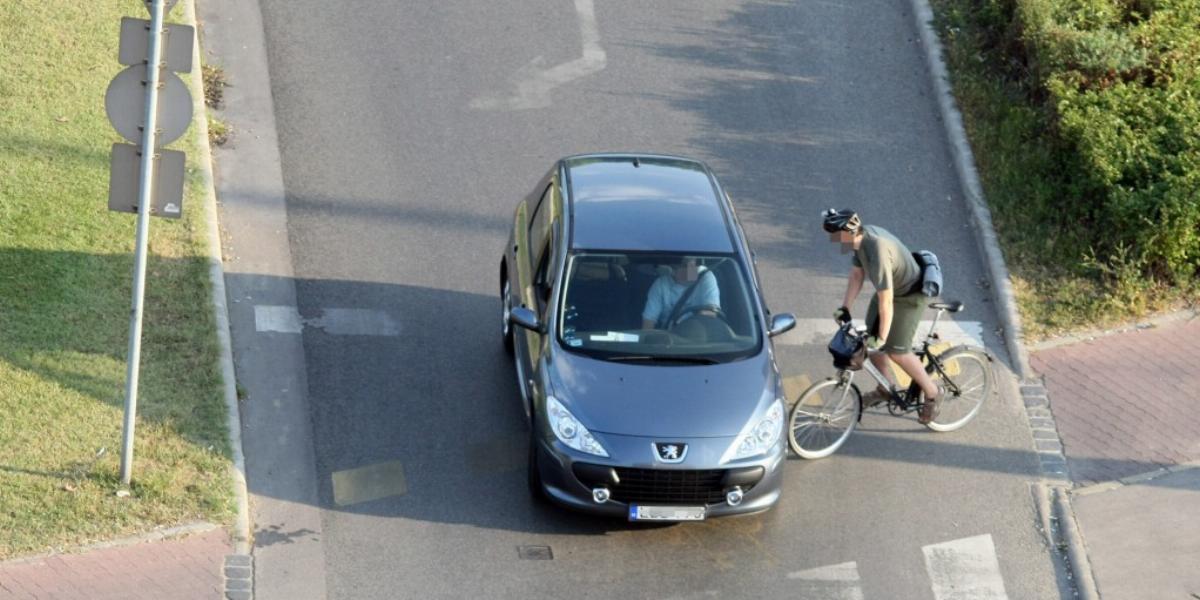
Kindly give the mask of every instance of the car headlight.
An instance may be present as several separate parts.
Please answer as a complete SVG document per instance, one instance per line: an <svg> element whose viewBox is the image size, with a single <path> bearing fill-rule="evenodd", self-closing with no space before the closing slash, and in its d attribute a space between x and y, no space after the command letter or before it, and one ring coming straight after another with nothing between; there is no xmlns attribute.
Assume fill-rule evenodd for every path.
<svg viewBox="0 0 1200 600"><path fill-rule="evenodd" d="M566 445L576 450L601 457L609 457L608 453L587 429L556 399L552 396L547 396L547 403L548 415L551 428L557 438Z"/></svg>
<svg viewBox="0 0 1200 600"><path fill-rule="evenodd" d="M783 403L777 399L754 426L745 431L737 442L737 446L733 458L737 459L750 457L765 453L775 445L782 432L784 416Z"/></svg>

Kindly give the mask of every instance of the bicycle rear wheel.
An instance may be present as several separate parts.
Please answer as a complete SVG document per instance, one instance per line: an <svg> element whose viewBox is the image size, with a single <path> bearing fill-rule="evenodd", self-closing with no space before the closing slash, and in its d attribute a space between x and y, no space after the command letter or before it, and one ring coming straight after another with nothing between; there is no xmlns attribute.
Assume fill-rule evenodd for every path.
<svg viewBox="0 0 1200 600"><path fill-rule="evenodd" d="M937 415L926 425L929 429L940 432L948 432L961 428L978 415L983 403L992 392L993 386L993 374L989 357L982 350L966 346L957 346L939 354L936 358L942 366L944 376L935 370L931 375L946 388L946 393L939 402Z"/></svg>
<svg viewBox="0 0 1200 600"><path fill-rule="evenodd" d="M857 425L862 408L860 391L855 385L831 377L808 388L792 407L789 420L788 439L791 449L804 459L816 459L831 455L842 445Z"/></svg>

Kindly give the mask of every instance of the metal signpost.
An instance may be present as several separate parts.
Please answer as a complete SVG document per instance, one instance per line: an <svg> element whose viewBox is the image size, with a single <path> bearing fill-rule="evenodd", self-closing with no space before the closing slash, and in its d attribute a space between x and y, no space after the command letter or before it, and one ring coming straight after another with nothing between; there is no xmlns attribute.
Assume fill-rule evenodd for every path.
<svg viewBox="0 0 1200 600"><path fill-rule="evenodd" d="M153 214L175 218L182 216L182 193L185 158L183 153L158 148L179 138L186 130L192 119L192 103L186 86L172 71L191 71L194 29L188 26L163 24L164 15L177 0L144 0L151 15L150 21L126 18L122 21L119 61L130 66L115 77L107 90L105 100L106 111L115 129L129 141L141 147L114 143L110 176L109 209L137 213L136 241L120 474L123 486L130 484L139 373L149 217Z"/></svg>

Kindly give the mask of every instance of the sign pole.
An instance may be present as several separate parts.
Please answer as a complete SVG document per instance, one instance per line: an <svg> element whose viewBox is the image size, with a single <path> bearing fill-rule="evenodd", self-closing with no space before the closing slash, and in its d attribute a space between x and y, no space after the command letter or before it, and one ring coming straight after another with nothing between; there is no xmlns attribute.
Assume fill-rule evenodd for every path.
<svg viewBox="0 0 1200 600"><path fill-rule="evenodd" d="M163 26L164 0L153 0L150 4L151 21L148 56L146 68L144 125L142 131L135 260L127 371L127 382L125 394L123 432L120 473L122 485L129 485L131 477L139 373L148 230L153 191L156 124L162 54L161 42Z"/></svg>

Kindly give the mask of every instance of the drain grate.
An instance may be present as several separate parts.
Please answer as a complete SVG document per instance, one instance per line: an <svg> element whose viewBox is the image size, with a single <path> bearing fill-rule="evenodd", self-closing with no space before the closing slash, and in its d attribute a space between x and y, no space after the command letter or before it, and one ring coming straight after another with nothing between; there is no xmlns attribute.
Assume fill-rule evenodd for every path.
<svg viewBox="0 0 1200 600"><path fill-rule="evenodd" d="M523 560L553 560L553 554L550 546L534 545L526 545L524 546L518 546L518 550L519 558Z"/></svg>

